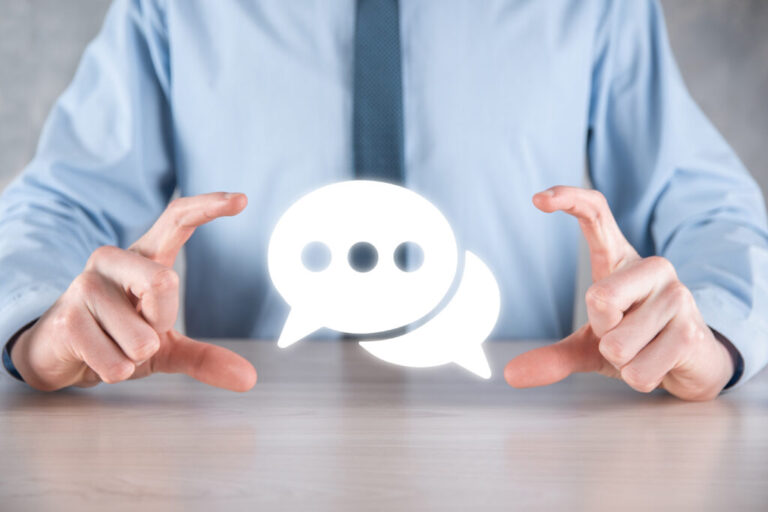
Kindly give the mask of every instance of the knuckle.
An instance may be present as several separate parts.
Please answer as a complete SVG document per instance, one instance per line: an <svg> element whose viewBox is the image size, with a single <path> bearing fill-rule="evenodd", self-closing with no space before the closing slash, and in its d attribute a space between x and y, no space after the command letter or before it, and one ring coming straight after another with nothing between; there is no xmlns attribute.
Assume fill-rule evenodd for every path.
<svg viewBox="0 0 768 512"><path fill-rule="evenodd" d="M669 294L672 301L679 306L689 306L693 304L693 297L689 289L684 284L679 281L676 281L669 285L666 292Z"/></svg>
<svg viewBox="0 0 768 512"><path fill-rule="evenodd" d="M159 293L174 292L178 289L180 280L178 275L172 268L165 268L158 271L151 276L149 283L149 289L155 292Z"/></svg>
<svg viewBox="0 0 768 512"><path fill-rule="evenodd" d="M610 216L610 208L607 200L601 192L596 190L589 190L588 192L592 199L594 206L591 210L595 222L599 222L608 216Z"/></svg>
<svg viewBox="0 0 768 512"><path fill-rule="evenodd" d="M68 333L77 332L83 325L84 318L83 311L74 304L63 300L58 302L51 311L51 324L57 332L64 332Z"/></svg>
<svg viewBox="0 0 768 512"><path fill-rule="evenodd" d="M102 381L98 374L89 367L84 374L79 383L75 384L78 387L86 388L95 386L102 382Z"/></svg>
<svg viewBox="0 0 768 512"><path fill-rule="evenodd" d="M166 212L173 213L178 212L183 206L183 198L179 197L174 199L169 202L167 207L166 208Z"/></svg>
<svg viewBox="0 0 768 512"><path fill-rule="evenodd" d="M201 371L205 365L211 354L212 346L206 344L194 357L191 365L195 370L197 372Z"/></svg>
<svg viewBox="0 0 768 512"><path fill-rule="evenodd" d="M668 259L661 256L653 255L655 256L649 256L646 260L654 269L656 273L666 277L672 278L676 278L676 273L675 269L673 265Z"/></svg>
<svg viewBox="0 0 768 512"><path fill-rule="evenodd" d="M173 224L177 227L181 227L183 222L185 206L185 198L180 197L173 200L169 203L166 209L166 213L171 217Z"/></svg>
<svg viewBox="0 0 768 512"><path fill-rule="evenodd" d="M56 332L65 333L69 333L78 332L82 326L83 321L81 313L74 307L68 306L57 310L51 321Z"/></svg>
<svg viewBox="0 0 768 512"><path fill-rule="evenodd" d="M600 209L607 210L608 208L608 204L607 200L603 194L599 191L591 188L588 192L592 198L596 206Z"/></svg>
<svg viewBox="0 0 768 512"><path fill-rule="evenodd" d="M621 371L621 377L624 382L637 391L644 393L649 393L655 389L658 385L655 379L651 379L640 370L632 365L627 365Z"/></svg>
<svg viewBox="0 0 768 512"><path fill-rule="evenodd" d="M691 349L699 344L703 338L703 332L695 323L689 323L680 328L679 342L683 349Z"/></svg>
<svg viewBox="0 0 768 512"><path fill-rule="evenodd" d="M70 291L79 297L90 297L100 292L102 283L101 282L101 277L95 272L88 270L86 270L74 279L70 287Z"/></svg>
<svg viewBox="0 0 768 512"><path fill-rule="evenodd" d="M613 289L603 284L594 284L588 288L585 296L585 300L588 306L596 309L603 310L613 309L616 307L617 297Z"/></svg>
<svg viewBox="0 0 768 512"><path fill-rule="evenodd" d="M87 265L89 268L93 267L96 263L100 262L107 261L111 258L114 257L115 251L119 251L120 249L113 246L106 245L99 247L92 252L89 258Z"/></svg>
<svg viewBox="0 0 768 512"><path fill-rule="evenodd" d="M123 360L114 363L105 368L100 376L102 381L108 384L120 382L129 379L135 370L135 366L129 361Z"/></svg>
<svg viewBox="0 0 768 512"><path fill-rule="evenodd" d="M157 336L145 337L136 338L130 345L130 356L133 361L143 361L148 359L155 355L159 349L160 345Z"/></svg>
<svg viewBox="0 0 768 512"><path fill-rule="evenodd" d="M591 225L597 225L601 223L603 218L603 214L599 209L595 208L591 208L584 211L580 220L587 223Z"/></svg>
<svg viewBox="0 0 768 512"><path fill-rule="evenodd" d="M616 338L607 334L600 341L598 345L599 351L603 357L615 366L622 366L628 362L630 356L622 343Z"/></svg>

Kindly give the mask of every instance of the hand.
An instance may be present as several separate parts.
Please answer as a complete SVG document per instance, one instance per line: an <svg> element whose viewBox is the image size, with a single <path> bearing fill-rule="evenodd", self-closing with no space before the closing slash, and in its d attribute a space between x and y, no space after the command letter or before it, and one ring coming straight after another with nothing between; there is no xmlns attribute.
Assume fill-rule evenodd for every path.
<svg viewBox="0 0 768 512"><path fill-rule="evenodd" d="M147 376L155 372L184 373L207 384L237 391L246 391L255 385L256 371L248 361L225 348L193 340L173 330L178 311L178 276L171 267L178 253L197 227L219 217L236 215L245 208L248 199L242 194L213 193L174 200L147 233L127 250L105 245L92 253L83 271L49 310L31 327L21 334L11 352L12 361L25 381L34 388L50 391L70 386L88 387L102 382L111 383Z"/></svg>
<svg viewBox="0 0 768 512"><path fill-rule="evenodd" d="M545 212L563 211L577 218L589 246L593 283L586 293L588 323L571 335L557 343L527 352L511 360L506 367L505 376L509 384L515 387L528 387L546 385L558 382L574 372L595 372L621 379L637 391L649 392L660 386L677 397L688 400L707 400L716 397L733 375L734 364L728 350L713 334L700 315L691 293L678 279L674 268L668 260L657 256L641 258L621 233L603 196L596 191L570 187L556 187L534 195L534 206Z"/></svg>

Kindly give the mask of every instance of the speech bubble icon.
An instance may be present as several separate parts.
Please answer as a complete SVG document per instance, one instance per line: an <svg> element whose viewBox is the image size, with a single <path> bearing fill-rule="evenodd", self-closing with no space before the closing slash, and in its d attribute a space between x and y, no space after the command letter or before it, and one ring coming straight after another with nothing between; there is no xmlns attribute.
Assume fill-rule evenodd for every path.
<svg viewBox="0 0 768 512"><path fill-rule="evenodd" d="M275 226L268 248L268 269L274 285L291 309L277 344L285 348L322 327L351 334L367 334L383 332L410 324L426 316L441 302L454 281L458 262L458 252L453 231L442 213L426 199L405 188L378 181L354 180L327 185L304 196L286 210ZM396 263L396 253L404 242L419 247L422 258L421 265L413 271L404 271ZM351 252L364 248L369 267L355 269L351 264ZM319 249L324 256L320 266L306 265L302 257L311 249Z"/></svg>
<svg viewBox="0 0 768 512"><path fill-rule="evenodd" d="M489 268L472 252L466 251L464 262L464 269L458 288L446 306L427 322L404 334L384 340L361 341L360 345L369 352L380 359L395 364L412 367L431 367L453 362L485 379L491 378L491 370L481 345L491 333L496 324L500 310L500 293L498 285Z"/></svg>

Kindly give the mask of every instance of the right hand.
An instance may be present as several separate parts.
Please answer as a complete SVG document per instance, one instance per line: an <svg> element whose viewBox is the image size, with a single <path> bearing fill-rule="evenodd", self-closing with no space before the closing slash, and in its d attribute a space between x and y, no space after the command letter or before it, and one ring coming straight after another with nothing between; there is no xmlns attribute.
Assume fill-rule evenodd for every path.
<svg viewBox="0 0 768 512"><path fill-rule="evenodd" d="M236 391L246 391L252 388L257 378L255 369L247 360L225 348L193 340L173 330L179 307L179 278L172 268L176 256L197 227L219 217L236 215L245 208L248 199L242 194L213 193L175 199L149 230L127 250L105 246L94 251L82 272L49 310L34 324L20 335L11 352L13 364L27 383L36 389L50 391L70 386L89 387L102 382L111 383L147 376L155 372L183 373L207 384Z"/></svg>

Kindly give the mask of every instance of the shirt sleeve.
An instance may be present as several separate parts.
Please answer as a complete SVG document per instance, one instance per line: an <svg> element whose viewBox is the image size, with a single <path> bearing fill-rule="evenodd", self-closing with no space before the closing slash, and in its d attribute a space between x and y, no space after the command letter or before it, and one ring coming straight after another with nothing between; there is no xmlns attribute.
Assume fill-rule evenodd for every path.
<svg viewBox="0 0 768 512"><path fill-rule="evenodd" d="M161 8L149 1L117 0L110 8L101 32L85 51L72 83L56 103L45 124L35 156L28 166L0 197L0 344L4 345L17 331L48 309L81 271L88 257L95 248L105 244L124 246L132 242L150 225L166 205L175 186L169 126L170 118L168 96L170 81L164 23Z"/></svg>
<svg viewBox="0 0 768 512"><path fill-rule="evenodd" d="M736 387L755 375L768 362L768 237L765 207L760 189L729 146L696 105L686 89L669 46L662 12L657 0L609 2L596 30L588 151L590 174L594 187L604 193L625 235L642 255L660 254L672 261L682 282L690 289L707 324L732 342L743 359L743 374Z"/></svg>

